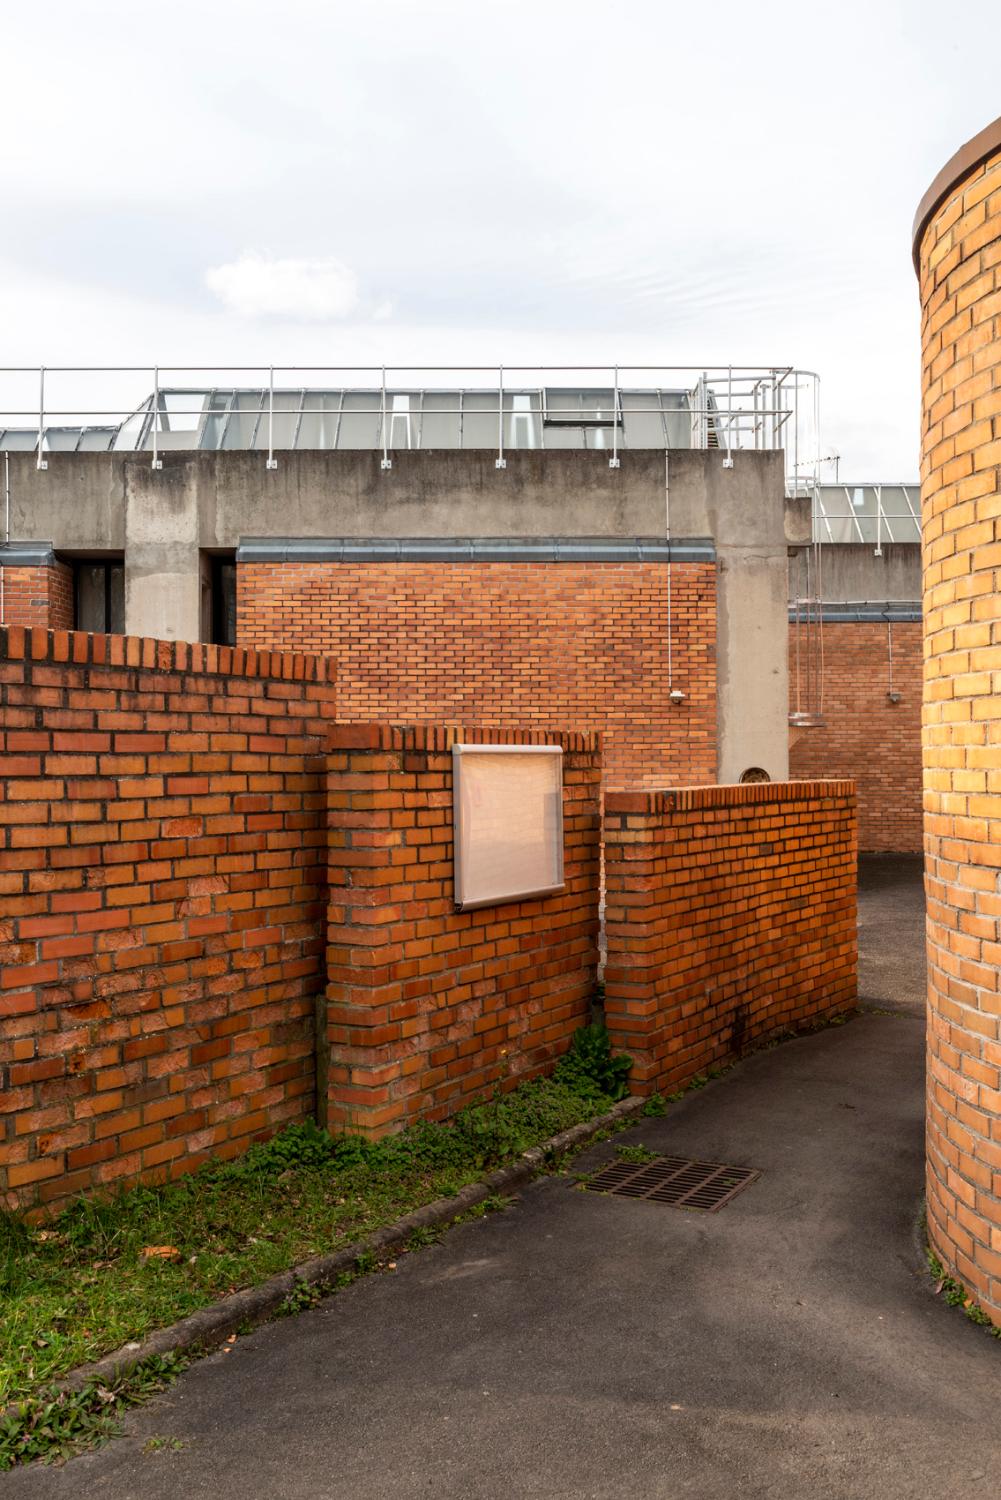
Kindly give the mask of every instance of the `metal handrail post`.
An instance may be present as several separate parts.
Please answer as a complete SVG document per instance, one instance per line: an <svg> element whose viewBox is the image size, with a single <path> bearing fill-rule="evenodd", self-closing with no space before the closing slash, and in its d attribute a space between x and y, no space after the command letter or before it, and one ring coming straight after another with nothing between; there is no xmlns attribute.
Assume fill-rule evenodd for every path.
<svg viewBox="0 0 1001 1500"><path fill-rule="evenodd" d="M495 462L495 468L499 470L506 469L507 463L504 454L503 421L504 412L503 405L503 366L501 363L498 367L498 456Z"/></svg>
<svg viewBox="0 0 1001 1500"><path fill-rule="evenodd" d="M268 455L266 466L267 470L276 470L278 465L274 457L273 446L273 418L274 410L273 406L274 388L274 368L272 364L269 368L269 398L268 421Z"/></svg>
<svg viewBox="0 0 1001 1500"><path fill-rule="evenodd" d="M733 396L732 389L732 365L728 370L728 400L726 434L727 444L726 456L724 460L723 467L727 469L733 468L734 464L732 453Z"/></svg>
<svg viewBox="0 0 1001 1500"><path fill-rule="evenodd" d="M381 470L388 470L392 468L392 461L388 455L387 426L386 385L386 367L382 365L381 370L382 378L381 397L382 444L383 448L383 456L381 462Z"/></svg>
<svg viewBox="0 0 1001 1500"><path fill-rule="evenodd" d="M44 426L44 386L45 366L39 366L39 411L38 444L36 466L37 470L46 470L48 465L43 456Z"/></svg>
<svg viewBox="0 0 1001 1500"><path fill-rule="evenodd" d="M613 436L613 453L609 461L609 469L620 469L620 460L618 454L618 425L619 403L619 368L616 364L613 375L613 407L612 414Z"/></svg>
<svg viewBox="0 0 1001 1500"><path fill-rule="evenodd" d="M152 418L152 461L151 466L153 470L159 470L163 468L162 461L158 456L157 439L157 427L159 416L159 367L155 366L153 371L154 377L154 384Z"/></svg>

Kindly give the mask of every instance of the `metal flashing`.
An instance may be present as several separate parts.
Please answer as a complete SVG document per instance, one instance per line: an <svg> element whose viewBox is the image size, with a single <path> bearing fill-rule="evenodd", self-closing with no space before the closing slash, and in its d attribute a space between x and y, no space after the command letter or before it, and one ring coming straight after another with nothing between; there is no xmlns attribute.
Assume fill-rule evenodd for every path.
<svg viewBox="0 0 1001 1500"><path fill-rule="evenodd" d="M887 623L920 622L922 618L922 608L920 600L889 600L885 601L824 601L821 605L821 617L824 623L858 623L877 622ZM789 603L789 623L796 623L797 613L795 603Z"/></svg>
<svg viewBox="0 0 1001 1500"><path fill-rule="evenodd" d="M664 539L655 537L621 538L553 537L527 538L265 538L241 537L236 553L236 562L546 562L700 562L716 560L715 546L711 538Z"/></svg>
<svg viewBox="0 0 1001 1500"><path fill-rule="evenodd" d="M55 566L56 560L53 543L41 541L9 541L0 545L0 566L21 567Z"/></svg>

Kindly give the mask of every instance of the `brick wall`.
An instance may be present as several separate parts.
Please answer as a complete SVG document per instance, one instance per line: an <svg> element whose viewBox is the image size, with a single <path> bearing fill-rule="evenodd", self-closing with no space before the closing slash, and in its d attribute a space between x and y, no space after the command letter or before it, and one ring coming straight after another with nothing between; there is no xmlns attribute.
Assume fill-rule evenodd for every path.
<svg viewBox="0 0 1001 1500"><path fill-rule="evenodd" d="M709 1067L733 1060L750 1045L780 1031L809 1026L856 1004L856 825L853 783L836 782L755 784L658 792L611 792L605 798L606 931L605 1010L612 1041L635 1058L631 1084L639 1092L675 1090Z"/></svg>
<svg viewBox="0 0 1001 1500"><path fill-rule="evenodd" d="M51 1204L88 1187L181 1171L210 1154L229 1155L288 1121L309 1116L314 1106L313 996L321 988L325 889L324 733L335 708L331 666L324 661L146 640L10 628L0 634L0 1195L9 1204Z"/></svg>
<svg viewBox="0 0 1001 1500"><path fill-rule="evenodd" d="M920 240L923 381L922 464L924 603L926 646L924 733L925 838L929 968L927 1208L929 1240L944 1264L1001 1325L1001 797L1001 283L1001 149L983 164L960 176L933 213Z"/></svg>
<svg viewBox="0 0 1001 1500"><path fill-rule="evenodd" d="M508 1086L548 1070L589 1014L596 977L598 923L601 756L595 736L505 732L497 729L353 725L334 731L328 781L330 829L327 1024L329 1071L326 1090L328 1124L378 1135L419 1116L441 1118L497 1085ZM545 897L456 912L453 893L452 744L466 740L476 743L558 743L564 747L565 891Z"/></svg>
<svg viewBox="0 0 1001 1500"><path fill-rule="evenodd" d="M0 566L3 585L3 615L1 624L30 628L39 626L59 630L72 629L74 617L73 574L64 563L44 566Z"/></svg>
<svg viewBox="0 0 1001 1500"><path fill-rule="evenodd" d="M885 622L825 622L823 628L824 668L824 726L790 731L790 775L793 780L854 779L857 788L859 849L865 852L918 852L922 847L921 745L922 623L896 622L892 624L893 686L902 698L895 706L888 700L888 628ZM790 708L795 709L795 627L790 628Z"/></svg>
<svg viewBox="0 0 1001 1500"><path fill-rule="evenodd" d="M240 645L323 652L338 661L338 712L343 719L435 722L455 720L601 731L610 785L713 782L716 774L715 571L713 563L671 563L675 682L687 695L680 707L668 702L666 565L658 563L281 563L238 564L238 637Z"/></svg>

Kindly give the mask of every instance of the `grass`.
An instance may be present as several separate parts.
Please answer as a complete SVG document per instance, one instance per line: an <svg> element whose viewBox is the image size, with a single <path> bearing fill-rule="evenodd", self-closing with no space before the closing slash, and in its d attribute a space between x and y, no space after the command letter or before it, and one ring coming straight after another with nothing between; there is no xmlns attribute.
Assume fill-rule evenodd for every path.
<svg viewBox="0 0 1001 1500"><path fill-rule="evenodd" d="M310 1124L291 1127L232 1162L214 1163L169 1185L133 1188L106 1199L80 1199L40 1228L13 1214L0 1214L0 1407L30 1397L72 1370L243 1287L253 1286L311 1256L336 1250L422 1205L452 1194L555 1134L607 1110L619 1094L623 1071L598 1070L579 1045L561 1062L552 1078L525 1084L492 1101L467 1107L447 1124L421 1123L381 1142L333 1138ZM311 1304L312 1292L307 1287L290 1298L289 1313ZM587 1046L594 1052L593 1028L588 1028Z"/></svg>

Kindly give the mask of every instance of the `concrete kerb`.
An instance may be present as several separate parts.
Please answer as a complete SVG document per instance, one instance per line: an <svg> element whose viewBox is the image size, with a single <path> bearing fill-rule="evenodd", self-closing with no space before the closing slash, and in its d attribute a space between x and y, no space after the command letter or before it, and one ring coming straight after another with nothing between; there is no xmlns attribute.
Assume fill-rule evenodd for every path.
<svg viewBox="0 0 1001 1500"><path fill-rule="evenodd" d="M571 1128L526 1152L518 1162L500 1169L449 1198L440 1199L410 1213L382 1229L331 1254L317 1256L272 1277L260 1285L237 1292L158 1331L142 1342L129 1342L97 1361L77 1368L55 1384L58 1390L78 1391L91 1384L106 1384L119 1380L150 1358L190 1350L207 1351L248 1323L257 1325L272 1317L298 1285L324 1287L355 1266L360 1258L403 1245L415 1230L443 1225L490 1197L525 1185L543 1170L549 1157L581 1147L604 1129L641 1112L647 1101L642 1095L623 1100L606 1113Z"/></svg>

